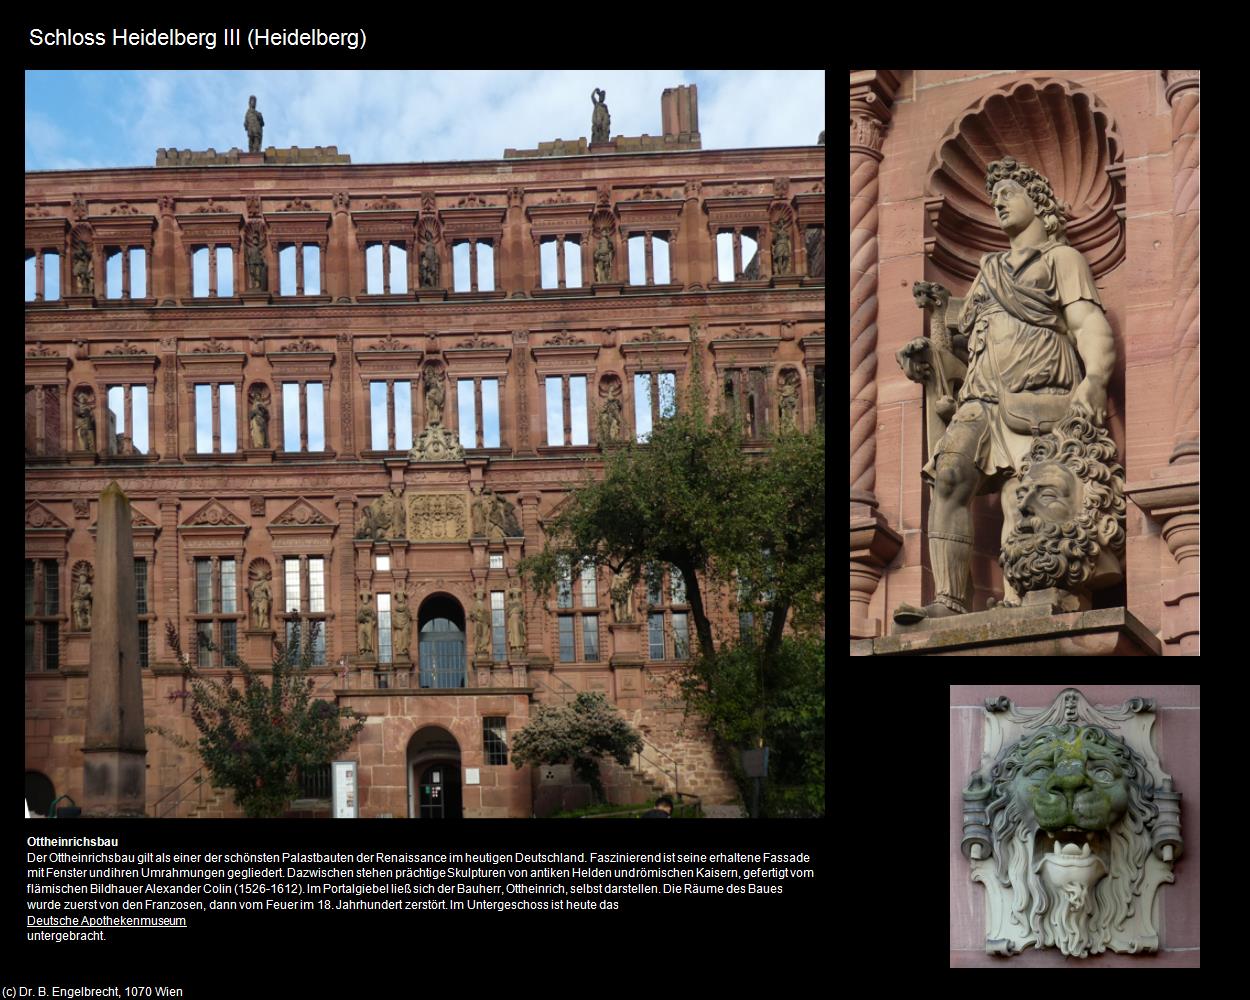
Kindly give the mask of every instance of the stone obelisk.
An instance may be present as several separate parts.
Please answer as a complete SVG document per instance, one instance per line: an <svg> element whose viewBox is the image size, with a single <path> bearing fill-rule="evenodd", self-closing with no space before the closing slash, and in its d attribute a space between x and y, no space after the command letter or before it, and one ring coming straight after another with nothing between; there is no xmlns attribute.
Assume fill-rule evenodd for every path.
<svg viewBox="0 0 1250 1000"><path fill-rule="evenodd" d="M142 687L139 657L131 508L128 499L114 480L100 495L96 540L95 586L88 686L86 736L84 747L84 785L83 814L98 816L145 816L145 742Z"/></svg>

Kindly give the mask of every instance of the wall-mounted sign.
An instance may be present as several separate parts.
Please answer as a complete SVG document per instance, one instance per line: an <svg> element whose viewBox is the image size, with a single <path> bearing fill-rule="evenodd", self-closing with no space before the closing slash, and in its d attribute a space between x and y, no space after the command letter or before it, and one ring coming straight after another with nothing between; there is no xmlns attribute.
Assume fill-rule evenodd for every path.
<svg viewBox="0 0 1250 1000"><path fill-rule="evenodd" d="M356 761L334 761L332 765L332 788L333 818L358 818L357 770L358 766Z"/></svg>

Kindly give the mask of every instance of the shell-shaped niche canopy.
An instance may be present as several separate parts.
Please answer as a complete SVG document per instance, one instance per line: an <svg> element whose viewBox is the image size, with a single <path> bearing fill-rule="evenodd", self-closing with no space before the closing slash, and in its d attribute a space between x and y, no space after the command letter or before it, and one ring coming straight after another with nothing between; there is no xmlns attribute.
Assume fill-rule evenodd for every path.
<svg viewBox="0 0 1250 1000"><path fill-rule="evenodd" d="M1058 200L1067 207L1066 235L1069 243L1085 256L1097 278L1110 270L1124 258L1124 157L1112 113L1096 96L1070 81L1035 77L1002 86L959 114L939 143L926 174L926 208L930 230L926 237L926 253L941 269L969 280L976 275L982 254L1008 249L1008 238L997 225L985 187L987 164L1009 154L1047 177Z"/></svg>

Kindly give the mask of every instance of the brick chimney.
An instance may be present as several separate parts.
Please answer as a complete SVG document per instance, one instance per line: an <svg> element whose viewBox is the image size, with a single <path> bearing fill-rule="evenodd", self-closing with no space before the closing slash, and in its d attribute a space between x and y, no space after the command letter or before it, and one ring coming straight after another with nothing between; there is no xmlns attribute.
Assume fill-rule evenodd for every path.
<svg viewBox="0 0 1250 1000"><path fill-rule="evenodd" d="M663 91L661 99L663 133L665 137L672 137L682 142L699 141L697 97L697 85L684 85L673 88L668 88Z"/></svg>

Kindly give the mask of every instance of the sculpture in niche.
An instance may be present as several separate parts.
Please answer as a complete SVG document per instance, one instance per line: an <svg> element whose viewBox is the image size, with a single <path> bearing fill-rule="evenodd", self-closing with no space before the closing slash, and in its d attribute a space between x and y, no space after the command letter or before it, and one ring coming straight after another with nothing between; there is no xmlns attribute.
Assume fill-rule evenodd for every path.
<svg viewBox="0 0 1250 1000"><path fill-rule="evenodd" d="M251 447L257 449L267 449L269 445L269 405L270 397L268 387L261 385L254 385L250 393L249 412L249 435Z"/></svg>
<svg viewBox="0 0 1250 1000"><path fill-rule="evenodd" d="M787 275L791 274L792 246L789 234L789 218L783 211L772 223L773 238L771 250L772 258L772 274L777 275Z"/></svg>
<svg viewBox="0 0 1250 1000"><path fill-rule="evenodd" d="M359 594L359 601L356 619L357 623L358 643L359 653L363 656L371 656L374 650L373 639L373 626L376 619L376 613L373 608L371 593L367 590L362 590Z"/></svg>
<svg viewBox="0 0 1250 1000"><path fill-rule="evenodd" d="M250 620L251 628L257 630L269 629L272 594L270 581L271 575L268 564L262 560L252 564L249 575L252 578L247 590L250 603Z"/></svg>
<svg viewBox="0 0 1250 1000"><path fill-rule="evenodd" d="M622 414L623 408L621 382L615 378L604 378L600 383L600 390L603 400L600 418L600 441L604 443L619 441L621 437Z"/></svg>
<svg viewBox="0 0 1250 1000"><path fill-rule="evenodd" d="M479 584L475 591L475 599L474 608L470 616L473 623L474 645L474 657L488 658L491 656L491 614L486 604L484 587Z"/></svg>
<svg viewBox="0 0 1250 1000"><path fill-rule="evenodd" d="M439 287L441 266L437 248L433 239L427 238L420 257L419 273L420 287L435 288Z"/></svg>
<svg viewBox="0 0 1250 1000"><path fill-rule="evenodd" d="M606 91L599 89L594 89L591 96L594 109L592 116L592 128L591 143L609 142L610 122L610 117L606 104Z"/></svg>
<svg viewBox="0 0 1250 1000"><path fill-rule="evenodd" d="M407 659L409 655L409 647L411 635L411 612L407 602L407 596L404 590L400 589L395 593L395 599L391 617L392 632L394 653L397 658Z"/></svg>
<svg viewBox="0 0 1250 1000"><path fill-rule="evenodd" d="M628 623L633 621L633 588L629 581L628 575L623 572L613 574L611 589L611 599L613 616L617 623Z"/></svg>
<svg viewBox="0 0 1250 1000"><path fill-rule="evenodd" d="M256 153L261 151L261 146L264 122L263 117L256 109L256 96L250 96L248 100L248 108L243 122L248 141L248 153Z"/></svg>
<svg viewBox="0 0 1250 1000"><path fill-rule="evenodd" d="M93 255L90 239L90 227L86 225L75 226L71 242L71 273L74 295L94 295L94 278Z"/></svg>
<svg viewBox="0 0 1250 1000"><path fill-rule="evenodd" d="M1171 868L1182 852L1178 794L1161 766L1152 741L1155 705L1152 699L1132 698L1119 707L1092 707L1078 689L1067 688L1045 710L1019 711L1005 698L987 699L983 761L964 792L964 832L961 849L972 865L972 878L986 887L986 951L1007 956L1028 947L1056 947L1065 955L1082 958L1108 950L1131 953L1158 950L1158 887L1175 879Z"/></svg>
<svg viewBox="0 0 1250 1000"><path fill-rule="evenodd" d="M513 657L520 657L524 655L526 648L526 635L522 592L518 584L514 583L509 588L507 594L507 635L509 648Z"/></svg>
<svg viewBox="0 0 1250 1000"><path fill-rule="evenodd" d="M265 254L266 238L264 224L258 220L246 224L244 236L244 251L247 285L247 290L268 290L268 268Z"/></svg>
<svg viewBox="0 0 1250 1000"><path fill-rule="evenodd" d="M96 448L96 422L94 414L94 400L93 393L88 389L80 389L74 396L74 429L75 449L81 451L94 452Z"/></svg>
<svg viewBox="0 0 1250 1000"><path fill-rule="evenodd" d="M437 427L441 425L446 393L441 371L436 367L431 366L426 368L424 376L426 423L427 427Z"/></svg>
<svg viewBox="0 0 1250 1000"><path fill-rule="evenodd" d="M92 569L89 563L82 561L75 564L73 576L74 581L71 600L71 609L74 631L85 632L91 629L93 595L92 582Z"/></svg>
<svg viewBox="0 0 1250 1000"><path fill-rule="evenodd" d="M778 401L779 427L783 430L795 430L797 423L797 413L800 382L798 372L793 369L785 369L778 378Z"/></svg>
<svg viewBox="0 0 1250 1000"><path fill-rule="evenodd" d="M614 257L614 250L609 234L605 231L601 231L598 236L593 256L596 282L604 283L612 281L612 268Z"/></svg>
<svg viewBox="0 0 1250 1000"><path fill-rule="evenodd" d="M1002 541L1016 529L1021 466L1037 436L1048 434L1069 414L1100 428L1105 422L1107 384L1115 363L1114 343L1088 263L1064 236L1065 214L1046 178L1009 156L988 165L985 184L999 224L1011 242L1009 251L987 254L953 324L967 343L949 335L949 291L921 282L914 289L918 304L931 310L930 337L913 340L898 352L898 361L909 379L926 384L925 406L930 458L921 475L932 487L928 540L936 600L920 609L903 603L894 612L895 623L907 625L971 611L972 501L977 494L1001 492L1004 519ZM1005 579L1003 607L1019 606L1022 597L1010 579ZM1099 578L1103 586L1118 577L1107 572Z"/></svg>

